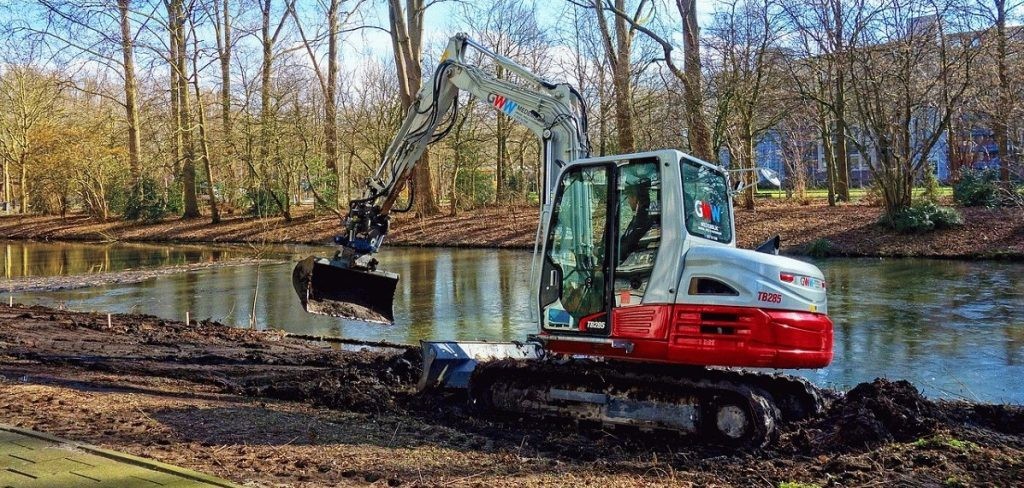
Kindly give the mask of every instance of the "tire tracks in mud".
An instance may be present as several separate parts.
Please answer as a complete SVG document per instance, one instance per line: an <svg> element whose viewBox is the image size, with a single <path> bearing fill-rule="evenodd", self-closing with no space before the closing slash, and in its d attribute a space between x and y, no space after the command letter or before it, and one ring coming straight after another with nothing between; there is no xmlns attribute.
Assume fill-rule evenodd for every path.
<svg viewBox="0 0 1024 488"><path fill-rule="evenodd" d="M522 416L469 414L461 397L440 394L416 395L413 388L419 375L419 349L405 345L312 340L279 333L237 329L206 321L186 324L143 315L114 315L109 327L106 315L64 311L38 307L0 307L0 374L9 381L70 386L80 390L108 390L139 395L160 394L163 382L172 381L189 389L175 396L213 399L228 395L279 400L390 419L396 434L402 425L417 426L416 442L497 456L514 456L556 466L585 466L602 476L638 476L651 468L638 458L657 458L682 471L709 473L712 478L738 484L757 484L769 479L831 480L839 484L862 484L869 481L943 480L955 476L975 483L1014 484L1024 471L1024 411L1020 407L932 401L922 397L910 383L881 380L864 384L835 400L823 416L785 426L779 442L767 449L737 452L626 430L584 429L572 422L553 422ZM42 364L47 372L32 372Z"/></svg>

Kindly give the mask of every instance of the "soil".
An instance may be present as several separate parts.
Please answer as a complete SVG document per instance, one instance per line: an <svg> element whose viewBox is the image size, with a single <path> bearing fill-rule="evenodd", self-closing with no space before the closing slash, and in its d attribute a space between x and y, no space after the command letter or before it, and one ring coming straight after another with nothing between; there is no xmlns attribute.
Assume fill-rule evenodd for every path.
<svg viewBox="0 0 1024 488"><path fill-rule="evenodd" d="M775 234L781 234L784 254L806 254L813 243L821 254L839 256L911 256L953 258L989 258L1024 259L1024 210L1017 208L963 208L964 226L910 236L897 233L877 223L882 208L861 204L845 204L830 208L824 201L814 200L805 205L779 200L764 200L752 211L739 209L735 211L739 247L752 248ZM72 216L65 219L48 216L0 216L0 234L12 239L282 243L327 244L339 230L338 217L308 214L297 215L290 223L278 218L258 219L232 215L214 226L205 220L170 220L156 224L143 224L118 221L96 222L85 216ZM428 218L396 215L387 241L388 245L533 248L538 214L536 207L484 207L452 216L446 214Z"/></svg>
<svg viewBox="0 0 1024 488"><path fill-rule="evenodd" d="M406 345L313 341L276 333L236 329L209 322L180 323L143 315L104 315L19 306L0 308L0 417L4 422L204 471L252 486L330 486L343 485L434 486L438 485L621 486L777 486L783 483L835 486L896 484L900 486L1017 485L1024 481L1024 408L1012 406L930 401L907 382L880 380L860 385L834 400L823 416L784 426L779 440L767 449L736 451L631 431L584 428L571 423L547 423L531 418L498 418L468 414L457 396L414 393L419 367L419 351Z"/></svg>

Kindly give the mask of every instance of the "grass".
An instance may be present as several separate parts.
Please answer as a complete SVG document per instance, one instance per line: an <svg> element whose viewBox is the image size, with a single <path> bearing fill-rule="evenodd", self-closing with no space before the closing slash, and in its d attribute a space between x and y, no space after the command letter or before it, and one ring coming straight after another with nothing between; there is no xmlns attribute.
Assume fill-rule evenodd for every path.
<svg viewBox="0 0 1024 488"><path fill-rule="evenodd" d="M758 189L757 195L760 197L777 198L786 198L786 191L781 189ZM817 199L825 199L828 195L827 189L821 188L806 189L806 194L808 198ZM856 200L864 198L868 192L868 188L850 188L850 194L851 200ZM952 187L948 186L940 186L938 196L952 196L953 192ZM918 187L913 190L914 196L919 196L926 190L922 187Z"/></svg>
<svg viewBox="0 0 1024 488"><path fill-rule="evenodd" d="M976 449L979 447L976 443L951 437L941 436L921 438L910 444L916 448L945 447L965 452Z"/></svg>
<svg viewBox="0 0 1024 488"><path fill-rule="evenodd" d="M812 483L807 483L791 481L787 481L789 482L784 482L780 483L778 488L821 488L820 485Z"/></svg>

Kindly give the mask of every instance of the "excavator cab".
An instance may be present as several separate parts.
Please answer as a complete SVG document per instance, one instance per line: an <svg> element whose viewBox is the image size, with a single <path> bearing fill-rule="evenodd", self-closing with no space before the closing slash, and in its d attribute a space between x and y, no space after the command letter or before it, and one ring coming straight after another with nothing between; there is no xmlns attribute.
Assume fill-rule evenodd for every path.
<svg viewBox="0 0 1024 488"><path fill-rule="evenodd" d="M557 190L542 260L540 298L542 329L546 331L606 335L610 332L606 315L610 308L640 303L650 280L658 253L662 230L661 204L661 177L658 158L652 155L635 158L572 165L563 172Z"/></svg>

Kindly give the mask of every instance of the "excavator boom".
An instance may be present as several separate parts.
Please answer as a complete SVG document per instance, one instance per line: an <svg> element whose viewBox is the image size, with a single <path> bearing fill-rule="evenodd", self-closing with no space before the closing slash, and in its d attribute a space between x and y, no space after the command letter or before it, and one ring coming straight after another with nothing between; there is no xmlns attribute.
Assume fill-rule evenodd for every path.
<svg viewBox="0 0 1024 488"><path fill-rule="evenodd" d="M374 175L368 179L362 197L350 201L348 214L343 221L344 233L334 238L339 248L332 259L309 257L300 262L293 273L293 286L307 312L378 323L393 322L392 302L399 275L379 270L373 256L382 245L388 232L390 217L400 194L428 145L442 138L455 120L458 95L463 92L487 102L494 108L529 128L541 140L543 165L545 173L542 195L542 214L550 205L551 192L560 166L588 155L586 112L582 98L570 85L549 83L515 62L476 43L462 33L451 38L432 77L422 87ZM473 51L513 76L515 80L498 78L467 59Z"/></svg>

